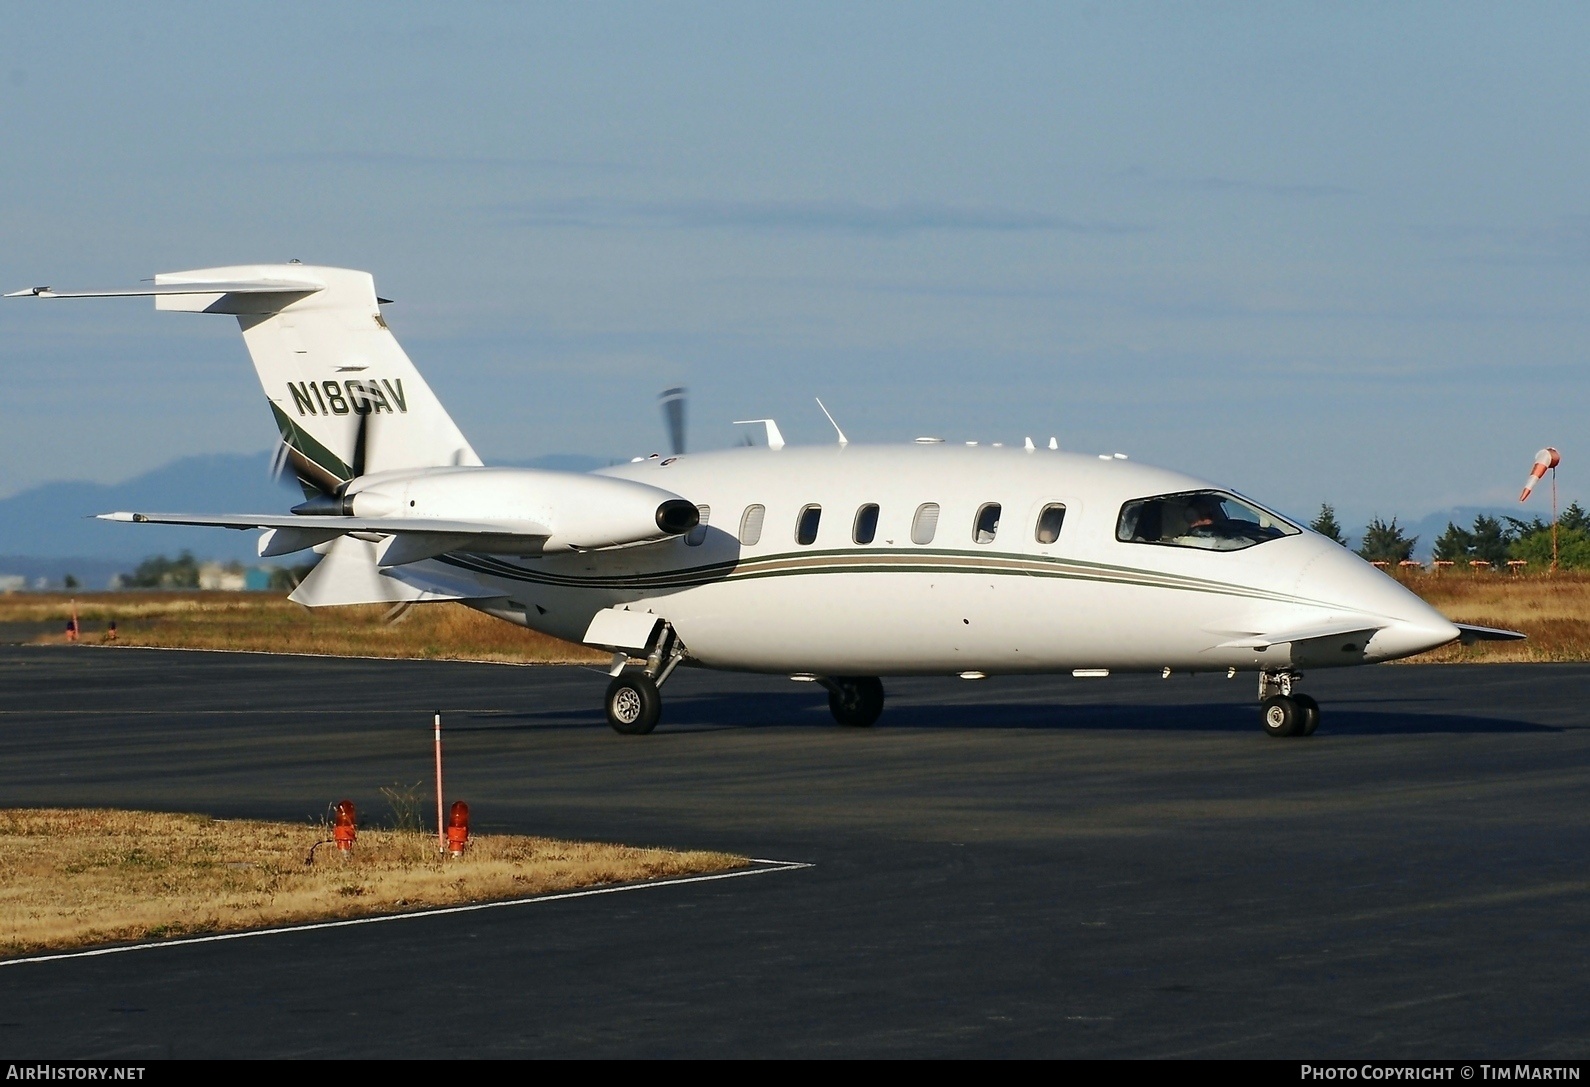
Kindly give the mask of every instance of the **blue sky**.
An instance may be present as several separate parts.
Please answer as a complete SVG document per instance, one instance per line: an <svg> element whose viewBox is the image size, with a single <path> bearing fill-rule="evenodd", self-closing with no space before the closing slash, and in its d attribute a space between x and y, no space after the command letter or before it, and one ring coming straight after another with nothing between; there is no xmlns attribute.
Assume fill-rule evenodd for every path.
<svg viewBox="0 0 1590 1087"><path fill-rule="evenodd" d="M489 463L558 451L627 456L661 447L654 393L680 381L692 388L692 445L730 445L733 419L773 414L793 441L831 440L811 397L821 395L854 440L1043 438L1186 469L1304 514L1328 499L1352 519L1513 500L1539 445L1564 450L1563 497L1590 497L1577 481L1586 384L1590 10L1581 5L476 5L61 6L7 3L0 10L0 287L125 284L158 271L292 258L372 270L396 333ZM0 495L56 478L116 481L184 454L264 449L274 434L232 322L154 312L147 302L10 303L0 306Z"/></svg>

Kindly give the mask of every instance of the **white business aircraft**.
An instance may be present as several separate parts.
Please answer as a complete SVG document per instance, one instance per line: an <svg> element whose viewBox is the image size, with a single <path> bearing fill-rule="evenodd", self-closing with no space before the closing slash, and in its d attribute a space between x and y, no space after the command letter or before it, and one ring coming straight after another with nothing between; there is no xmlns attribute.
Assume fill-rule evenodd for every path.
<svg viewBox="0 0 1590 1087"><path fill-rule="evenodd" d="M613 652L606 716L619 733L647 734L660 719L660 690L679 664L785 675L822 684L840 724L870 726L883 710L882 676L1059 673L1098 678L1116 672L1257 672L1263 729L1273 736L1309 736L1320 722L1317 702L1297 689L1302 670L1389 661L1460 640L1523 637L1511 632L1455 624L1345 548L1222 486L1113 455L1094 457L1036 447L946 443L937 439L882 446L786 447L775 422L763 419L765 446L645 458L589 474L485 467L387 328L369 273L294 263L172 272L129 290L15 292L31 298L154 296L156 309L236 315L283 441L279 452L308 497L290 513L218 515L113 512L106 520L258 530L261 557L312 549L323 557L290 598L309 607L454 600L510 622ZM677 389L665 404L682 416Z"/></svg>

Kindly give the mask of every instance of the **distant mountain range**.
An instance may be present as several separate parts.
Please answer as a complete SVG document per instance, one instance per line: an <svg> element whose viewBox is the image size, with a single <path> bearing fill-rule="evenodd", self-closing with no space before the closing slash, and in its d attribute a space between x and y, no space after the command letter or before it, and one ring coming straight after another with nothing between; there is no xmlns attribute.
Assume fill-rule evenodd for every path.
<svg viewBox="0 0 1590 1087"><path fill-rule="evenodd" d="M213 513L234 512L284 512L302 497L297 489L277 485L269 479L269 453L225 454L186 457L114 485L75 481L42 484L0 501L0 575L23 575L32 584L41 578L56 586L70 573L87 588L102 589L114 574L130 570L146 556L189 550L204 560L257 562L257 533L211 529L121 524L94 520L94 514L119 510ZM585 472L608 464L607 459L571 454L553 454L505 465Z"/></svg>

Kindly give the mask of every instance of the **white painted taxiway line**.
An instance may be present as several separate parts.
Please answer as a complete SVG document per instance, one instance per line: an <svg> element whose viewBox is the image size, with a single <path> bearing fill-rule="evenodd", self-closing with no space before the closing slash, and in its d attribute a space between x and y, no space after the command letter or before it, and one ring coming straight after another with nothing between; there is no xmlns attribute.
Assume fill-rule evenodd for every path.
<svg viewBox="0 0 1590 1087"><path fill-rule="evenodd" d="M804 869L814 867L813 863L749 858L756 867L703 875L548 894L523 898L322 922L316 922L237 932L153 941L109 947L0 960L0 967L95 957L131 952L193 945L460 914L486 910L656 889Z"/></svg>

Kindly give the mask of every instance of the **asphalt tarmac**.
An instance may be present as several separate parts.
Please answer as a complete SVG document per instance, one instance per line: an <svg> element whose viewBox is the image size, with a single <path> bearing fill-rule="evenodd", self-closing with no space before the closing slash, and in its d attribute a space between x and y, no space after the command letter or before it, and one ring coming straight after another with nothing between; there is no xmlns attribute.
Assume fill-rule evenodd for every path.
<svg viewBox="0 0 1590 1087"><path fill-rule="evenodd" d="M108 805L306 820L347 795L371 818L386 814L379 787L429 779L432 710L445 712L449 794L470 801L478 828L725 850L813 864L799 871L390 923L0 968L0 1056L29 1059L248 1056L867 1056L1582 1057L1590 1052L1590 812L1590 665L1388 666L1309 675L1325 716L1314 738L1275 741L1259 731L1251 677L891 680L884 719L870 731L834 726L821 688L780 679L679 671L665 689L664 721L651 737L618 737L602 722L600 670L60 647L0 647L0 801L5 805Z"/></svg>

